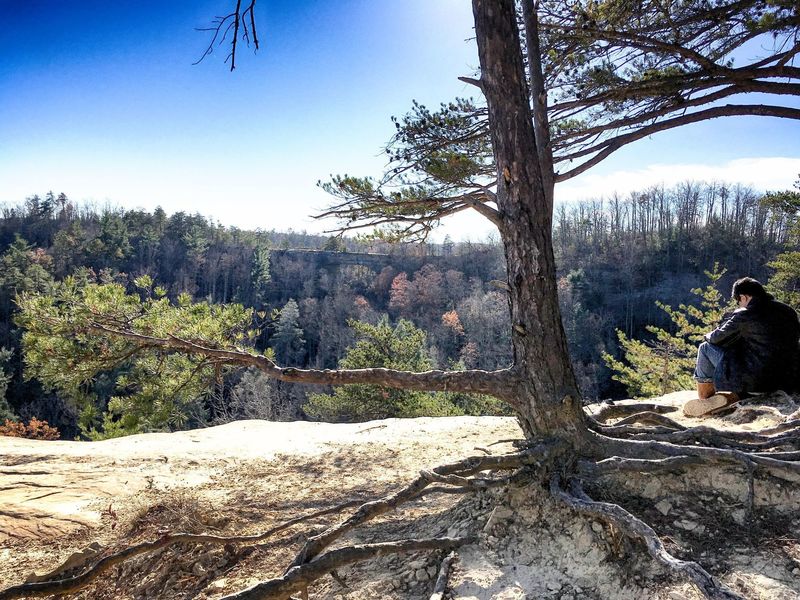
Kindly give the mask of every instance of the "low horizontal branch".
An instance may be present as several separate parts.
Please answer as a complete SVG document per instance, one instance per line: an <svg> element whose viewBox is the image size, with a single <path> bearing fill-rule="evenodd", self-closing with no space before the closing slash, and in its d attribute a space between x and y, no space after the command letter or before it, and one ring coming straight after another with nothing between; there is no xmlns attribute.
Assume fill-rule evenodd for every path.
<svg viewBox="0 0 800 600"><path fill-rule="evenodd" d="M142 334L131 330L111 328L100 323L93 323L85 327L87 331L99 334L124 338L138 344L143 348L161 348L187 354L211 357L224 364L257 368L269 377L283 381L307 384L340 385L364 384L421 391L437 391L488 394L503 398L510 398L511 368L493 371L477 370L452 371L434 370L423 372L414 372L383 368L324 370L281 367L265 356L237 349L212 348L197 342L174 337L159 337Z"/></svg>

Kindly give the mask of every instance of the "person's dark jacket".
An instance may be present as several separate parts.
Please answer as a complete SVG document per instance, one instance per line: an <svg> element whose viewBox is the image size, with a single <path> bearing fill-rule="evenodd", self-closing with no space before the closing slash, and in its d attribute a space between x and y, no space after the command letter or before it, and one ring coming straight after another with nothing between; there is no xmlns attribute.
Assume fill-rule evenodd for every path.
<svg viewBox="0 0 800 600"><path fill-rule="evenodd" d="M765 297L754 297L745 308L739 309L718 328L706 335L706 340L724 349L724 356L716 368L714 382L718 390L733 391L740 395L750 392L763 392L794 389L797 375L798 349L798 338L800 334L800 325L796 311L789 306L775 300L770 294Z"/></svg>

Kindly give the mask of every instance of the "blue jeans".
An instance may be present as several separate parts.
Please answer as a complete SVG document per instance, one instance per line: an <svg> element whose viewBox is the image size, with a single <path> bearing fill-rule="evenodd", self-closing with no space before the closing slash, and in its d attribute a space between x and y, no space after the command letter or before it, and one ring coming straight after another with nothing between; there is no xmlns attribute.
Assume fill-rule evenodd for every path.
<svg viewBox="0 0 800 600"><path fill-rule="evenodd" d="M699 383L713 383L715 370L725 353L722 348L708 342L704 342L699 345L694 379Z"/></svg>

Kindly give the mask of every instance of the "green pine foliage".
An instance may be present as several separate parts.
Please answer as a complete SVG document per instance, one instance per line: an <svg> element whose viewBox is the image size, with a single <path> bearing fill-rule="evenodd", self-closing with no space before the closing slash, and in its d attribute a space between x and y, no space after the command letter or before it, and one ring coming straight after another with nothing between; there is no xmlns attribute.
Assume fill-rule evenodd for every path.
<svg viewBox="0 0 800 600"><path fill-rule="evenodd" d="M394 417L443 416L464 414L445 394L393 389L369 385L350 385L336 388L332 394L311 394L305 409L306 413L319 420L335 422L355 422ZM354 329L358 339L340 362L339 368L353 369L379 367L411 371L429 371L433 366L426 349L426 334L411 322L404 319L399 320L396 326L392 326L387 317L383 317L376 325L358 321L350 321L349 325Z"/></svg>
<svg viewBox="0 0 800 600"><path fill-rule="evenodd" d="M90 439L100 439L148 431L163 431L184 428L197 408L197 401L221 380L223 370L203 357L164 351L148 342L147 336L158 338L174 337L216 347L230 347L231 343L247 344L255 334L250 328L252 311L237 304L215 305L204 302L194 303L186 293L171 302L162 288L155 286L149 275L135 279L136 292L130 294L119 284L82 283L69 276L50 294L24 293L18 297L19 313L15 321L24 329L23 344L27 377L37 377L47 387L70 399L80 410L79 426L82 433ZM134 340L114 334L118 328L130 329L145 338ZM99 390L104 384L112 390L106 402Z"/></svg>
<svg viewBox="0 0 800 600"><path fill-rule="evenodd" d="M271 341L272 346L277 362L284 366L301 364L306 353L302 327L298 325L300 314L296 300L290 298L280 311L278 316L274 335Z"/></svg>
<svg viewBox="0 0 800 600"><path fill-rule="evenodd" d="M7 420L16 420L16 416L7 401L6 394L11 377L6 371L5 366L12 356L12 352L6 348L0 347L0 422Z"/></svg>
<svg viewBox="0 0 800 600"><path fill-rule="evenodd" d="M674 326L674 332L648 325L647 330L654 337L646 341L631 339L618 329L617 335L624 359L620 360L607 353L603 353L603 360L613 373L612 378L626 386L630 395L637 398L652 397L680 390L694 388L693 373L697 347L707 332L715 328L723 318L727 303L717 288L717 284L726 271L715 264L713 270L704 272L710 281L705 288L695 288L690 291L699 298L699 305L680 304L677 309L659 302L657 306L667 313Z"/></svg>

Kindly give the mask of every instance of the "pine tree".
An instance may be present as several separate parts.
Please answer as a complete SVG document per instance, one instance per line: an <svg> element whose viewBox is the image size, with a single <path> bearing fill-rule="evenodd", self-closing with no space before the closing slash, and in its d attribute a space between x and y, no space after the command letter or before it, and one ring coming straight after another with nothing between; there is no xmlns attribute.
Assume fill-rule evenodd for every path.
<svg viewBox="0 0 800 600"><path fill-rule="evenodd" d="M354 422L393 417L439 416L463 414L444 394L387 388L371 385L351 385L336 388L332 394L312 394L304 410L310 415L321 420ZM429 371L433 366L426 348L426 334L409 321L402 319L393 327L385 315L376 325L350 320L349 325L354 329L359 339L348 351L339 364L340 368L357 369L373 367L411 371Z"/></svg>
<svg viewBox="0 0 800 600"><path fill-rule="evenodd" d="M622 383L633 397L652 397L675 391L692 388L694 384L692 377L697 347L707 332L715 328L722 319L726 305L723 297L717 288L717 284L726 271L715 264L712 271L704 271L710 283L704 288L695 288L690 291L700 299L699 306L681 304L677 309L657 301L656 305L667 313L675 327L674 333L652 325L645 328L655 337L647 341L631 339L618 329L617 333L624 360L619 360L607 353L603 353L603 359L608 367L614 372L613 379Z"/></svg>
<svg viewBox="0 0 800 600"><path fill-rule="evenodd" d="M305 346L304 332L298 323L300 314L297 302L290 298L280 311L276 327L276 331L271 341L271 346L274 351L277 362L282 365L301 365L306 353Z"/></svg>
<svg viewBox="0 0 800 600"><path fill-rule="evenodd" d="M12 355L12 351L0 346L0 424L6 419L15 420L16 416L12 410L7 400L6 395L8 384L11 379L11 375L6 372L5 367Z"/></svg>
<svg viewBox="0 0 800 600"><path fill-rule="evenodd" d="M263 304L266 296L266 287L270 280L270 256L269 249L259 243L254 249L251 265L250 276L251 283L253 290L253 299L257 305Z"/></svg>

